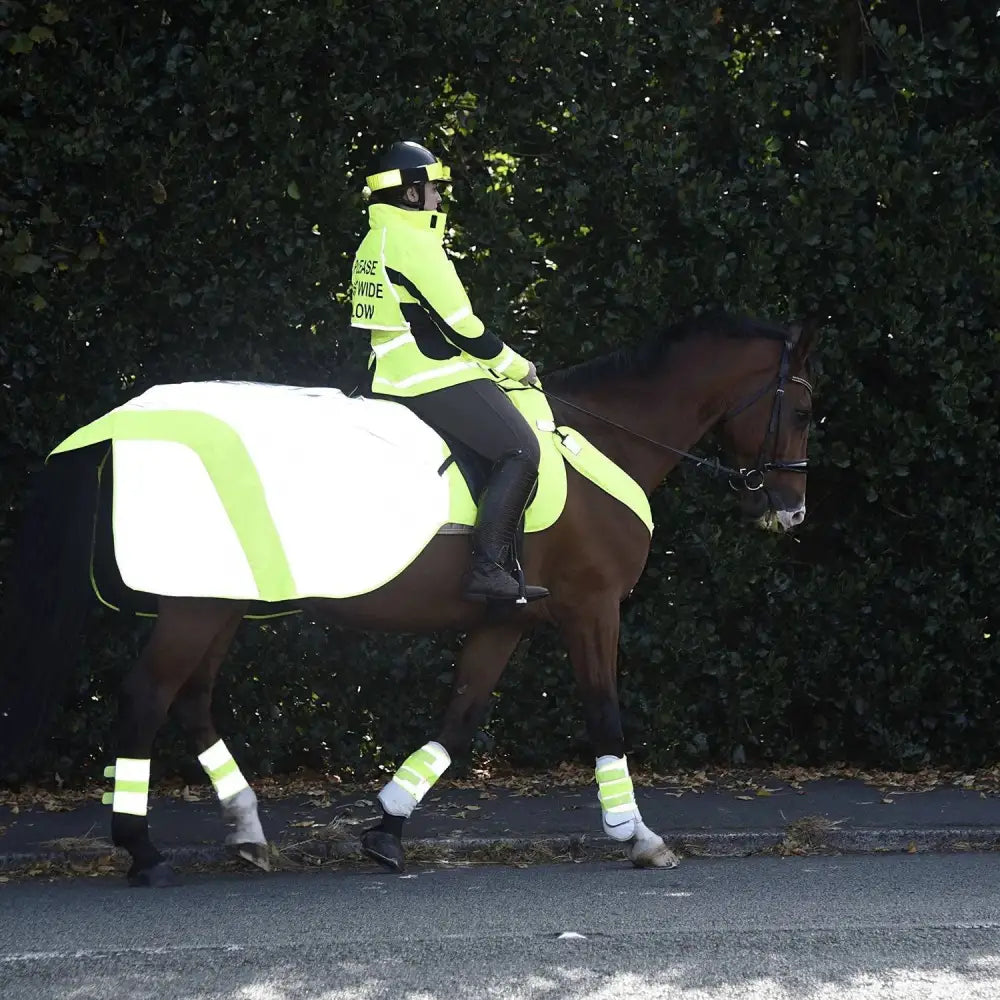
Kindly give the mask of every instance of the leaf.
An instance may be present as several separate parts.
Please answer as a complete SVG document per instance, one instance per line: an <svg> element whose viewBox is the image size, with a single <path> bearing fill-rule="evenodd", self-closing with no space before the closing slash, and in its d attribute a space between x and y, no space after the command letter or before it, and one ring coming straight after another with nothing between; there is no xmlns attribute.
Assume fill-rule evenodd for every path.
<svg viewBox="0 0 1000 1000"><path fill-rule="evenodd" d="M39 270L45 263L43 258L34 254L24 254L14 258L12 265L12 270L16 273L21 273L32 274Z"/></svg>
<svg viewBox="0 0 1000 1000"><path fill-rule="evenodd" d="M54 24L60 22L64 22L69 20L68 14L61 8L50 2L44 5L43 9L42 20L47 24Z"/></svg>
<svg viewBox="0 0 1000 1000"><path fill-rule="evenodd" d="M28 301L34 311L39 312L47 308L48 304L46 299L41 294L36 294Z"/></svg>
<svg viewBox="0 0 1000 1000"><path fill-rule="evenodd" d="M894 804L894 800L890 798L886 797L880 801L884 804Z"/></svg>
<svg viewBox="0 0 1000 1000"><path fill-rule="evenodd" d="M29 31L29 36L33 42L40 44L46 42L55 42L55 37L53 31L48 27L41 25L36 25Z"/></svg>
<svg viewBox="0 0 1000 1000"><path fill-rule="evenodd" d="M288 183L286 190L288 196L295 200L299 200L301 196L296 181L293 180Z"/></svg>
<svg viewBox="0 0 1000 1000"><path fill-rule="evenodd" d="M17 34L13 39L11 43L8 47L8 51L12 54L23 54L31 52L34 46L33 40L27 34Z"/></svg>

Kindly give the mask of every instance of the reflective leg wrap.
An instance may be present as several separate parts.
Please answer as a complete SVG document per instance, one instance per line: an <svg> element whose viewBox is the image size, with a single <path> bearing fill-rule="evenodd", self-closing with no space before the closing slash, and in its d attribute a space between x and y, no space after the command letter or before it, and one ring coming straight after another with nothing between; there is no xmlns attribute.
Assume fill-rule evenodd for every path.
<svg viewBox="0 0 1000 1000"><path fill-rule="evenodd" d="M250 787L222 739L198 755L198 759L211 781L220 801L224 801Z"/></svg>
<svg viewBox="0 0 1000 1000"><path fill-rule="evenodd" d="M222 739L198 755L198 759L212 783L218 797L224 818L234 828L226 837L226 844L263 844L267 843L258 815L257 798Z"/></svg>
<svg viewBox="0 0 1000 1000"><path fill-rule="evenodd" d="M114 766L105 768L104 776L114 778L114 792L103 794L102 803L111 805L114 813L143 817L147 816L150 772L150 759L134 759L118 757Z"/></svg>
<svg viewBox="0 0 1000 1000"><path fill-rule="evenodd" d="M603 828L606 834L617 841L626 841L635 836L642 823L634 795L632 780L629 775L626 757L606 755L597 759L595 772L602 811Z"/></svg>
<svg viewBox="0 0 1000 1000"><path fill-rule="evenodd" d="M384 811L392 816L408 817L417 805L450 765L451 759L445 748L436 742L429 742L407 758L390 781L381 790L378 797Z"/></svg>

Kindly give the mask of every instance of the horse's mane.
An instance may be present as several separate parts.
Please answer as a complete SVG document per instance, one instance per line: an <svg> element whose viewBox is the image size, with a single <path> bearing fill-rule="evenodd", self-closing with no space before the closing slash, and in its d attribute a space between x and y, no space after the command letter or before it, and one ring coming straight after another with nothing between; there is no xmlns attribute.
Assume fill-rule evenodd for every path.
<svg viewBox="0 0 1000 1000"><path fill-rule="evenodd" d="M788 331L778 326L749 317L733 315L722 311L718 311L685 318L666 327L639 344L620 348L612 352L545 375L545 385L554 389L585 390L617 377L650 377L661 371L674 345L699 334L709 333L739 339L763 338L783 340L788 338Z"/></svg>

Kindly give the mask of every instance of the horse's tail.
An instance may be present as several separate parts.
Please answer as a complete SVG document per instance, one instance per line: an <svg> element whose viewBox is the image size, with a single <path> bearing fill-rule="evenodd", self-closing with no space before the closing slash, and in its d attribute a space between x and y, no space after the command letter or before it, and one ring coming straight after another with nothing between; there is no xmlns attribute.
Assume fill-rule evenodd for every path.
<svg viewBox="0 0 1000 1000"><path fill-rule="evenodd" d="M98 465L108 446L104 443L57 455L33 478L32 489L8 564L4 599L0 614L0 775L11 773L35 748L54 710L59 706L76 662L82 629L92 594L89 584L90 562L99 494Z"/></svg>

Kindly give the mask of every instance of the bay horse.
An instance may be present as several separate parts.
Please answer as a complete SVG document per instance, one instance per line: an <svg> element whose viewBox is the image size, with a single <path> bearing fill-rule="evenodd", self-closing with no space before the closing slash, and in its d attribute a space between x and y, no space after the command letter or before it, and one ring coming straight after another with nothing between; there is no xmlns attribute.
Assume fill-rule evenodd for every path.
<svg viewBox="0 0 1000 1000"><path fill-rule="evenodd" d="M461 599L460 581L469 556L469 537L438 533L409 567L389 583L359 597L303 601L300 610L315 620L375 631L412 632L458 630L467 634L457 662L453 692L436 737L409 757L379 794L383 820L362 835L362 851L393 871L403 870L403 823L457 751L468 747L506 665L523 634L543 622L561 629L582 697L606 834L623 844L634 866L673 867L678 862L661 837L643 825L629 774L616 690L620 607L638 582L650 550L650 529L630 509L570 468L565 508L552 527L524 538L524 575L551 591L548 599L499 611ZM683 457L728 478L746 520L774 530L790 530L804 519L811 388L807 376L812 333L718 312L678 322L640 344L549 374L542 383L558 424L572 426L624 470L648 497ZM209 776L232 829L226 844L249 861L267 868L267 843L258 817L256 797L214 728L211 712L212 687L228 648L249 607L245 601L159 595L152 633L120 689L112 819L112 841L130 854L129 885L163 887L177 882L172 868L150 840L146 808L151 750L155 735L172 708ZM53 455L36 478L39 487L24 513L0 627L0 754L12 760L40 737L45 716L58 703L56 686L69 680L90 592L91 553L104 499L95 485L97 463L111 461L109 446ZM727 466L687 452L714 427L719 433Z"/></svg>

